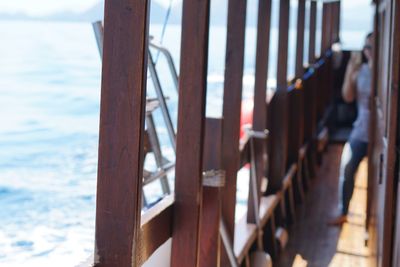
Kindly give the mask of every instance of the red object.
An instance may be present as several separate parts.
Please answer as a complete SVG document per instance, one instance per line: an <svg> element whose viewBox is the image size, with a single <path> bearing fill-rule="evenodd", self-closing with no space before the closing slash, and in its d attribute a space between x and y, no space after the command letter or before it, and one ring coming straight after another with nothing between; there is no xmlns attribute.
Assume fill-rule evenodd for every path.
<svg viewBox="0 0 400 267"><path fill-rule="evenodd" d="M249 127L250 126L251 127L253 119L253 105L254 107L253 99L247 99L242 101L241 109L240 128L240 138L241 140L244 136L245 132L245 128Z"/></svg>

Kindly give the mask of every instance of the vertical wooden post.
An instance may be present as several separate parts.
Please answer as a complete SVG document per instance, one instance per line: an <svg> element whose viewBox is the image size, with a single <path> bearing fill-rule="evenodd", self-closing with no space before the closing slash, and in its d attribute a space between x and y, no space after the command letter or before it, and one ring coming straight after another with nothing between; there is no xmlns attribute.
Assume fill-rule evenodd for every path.
<svg viewBox="0 0 400 267"><path fill-rule="evenodd" d="M317 2L313 0L309 0L311 1L310 6L310 17L309 36L309 51L308 55L309 59L308 60L310 64L315 63L315 58L316 32L317 6Z"/></svg>
<svg viewBox="0 0 400 267"><path fill-rule="evenodd" d="M325 51L328 46L328 37L329 39L328 32L328 24L329 20L328 3L323 3L322 14L321 36L320 57L321 56L325 53Z"/></svg>
<svg viewBox="0 0 400 267"><path fill-rule="evenodd" d="M338 31L339 27L339 13L340 3L339 1L332 4L333 5L332 10L333 8L333 20L332 31L333 43L335 43L339 41Z"/></svg>
<svg viewBox="0 0 400 267"><path fill-rule="evenodd" d="M289 121L288 129L288 164L293 164L291 163L297 162L299 149L303 142L304 136L303 128L304 124L303 109L303 96L304 90L295 87L295 88L288 93L288 106L289 114L288 123ZM305 0L299 0L298 5L297 28L296 53L296 61L295 78L302 78L304 70L303 66L304 44L305 11Z"/></svg>
<svg viewBox="0 0 400 267"><path fill-rule="evenodd" d="M205 112L208 46L210 1L187 0L183 2L182 34L179 88L178 123L177 140L177 150L175 176L175 200L173 234L171 263L171 267L186 266L199 266L199 245L202 193L202 177L203 143Z"/></svg>
<svg viewBox="0 0 400 267"><path fill-rule="evenodd" d="M266 97L268 74L269 46L271 15L271 0L260 0L258 10L257 42L255 74L254 104L253 111L253 130L258 131L263 131L266 129L267 117L267 106ZM265 162L266 144L265 140L259 140L255 139L255 156L256 168L257 186L258 192L253 192L253 187L249 186L248 208L247 215L247 221L250 223L256 223L256 217L254 203L254 199L256 196L260 197L261 193L261 179L265 174L266 166Z"/></svg>
<svg viewBox="0 0 400 267"><path fill-rule="evenodd" d="M296 77L300 77L303 73L304 71L303 67L304 47L304 39L305 17L305 8L306 0L299 0L298 5L297 27L297 31L296 52L296 62L295 75Z"/></svg>
<svg viewBox="0 0 400 267"><path fill-rule="evenodd" d="M148 21L149 5L148 0L106 0L105 5L104 47L102 77L99 148L96 219L96 255L99 257L95 266L120 267L137 266L137 249L139 238L141 207L143 148L145 108L147 60Z"/></svg>
<svg viewBox="0 0 400 267"><path fill-rule="evenodd" d="M268 192L274 192L280 189L282 185L282 181L286 170L287 152L287 139L288 129L287 118L288 120L287 111L287 91L288 87L287 74L288 48L289 18L290 2L289 0L280 0L279 23L278 59L277 66L277 89L274 97L275 101L273 110L278 114L271 116L272 120L272 127L270 138L271 151L270 158L270 178L268 186Z"/></svg>
<svg viewBox="0 0 400 267"><path fill-rule="evenodd" d="M399 1L387 1L385 11L386 20L385 27L387 32L383 33L386 38L382 43L382 49L387 51L381 59L382 66L387 65L387 72L390 74L382 73L382 79L387 79L385 85L378 94L378 98L382 105L382 109L386 109L384 113L385 122L381 123L385 126L384 137L380 136L377 138L386 138L387 144L383 146L384 162L382 163L383 175L382 184L377 187L383 187L377 197L381 203L379 208L382 216L378 216L378 228L380 224L383 229L381 233L382 251L381 260L377 263L382 266L395 266L392 261L393 257L399 255L394 255L394 241L399 241L399 236L394 237L395 230L399 224L394 219L390 220L387 218L394 218L396 205L399 201L396 196L398 185L399 167L398 169L399 156L398 152L399 132L399 98L400 76L400 31L399 22L400 6ZM386 97L386 100L382 99Z"/></svg>
<svg viewBox="0 0 400 267"><path fill-rule="evenodd" d="M329 31L328 32L329 36L328 41L329 39L329 48L331 47L335 40L334 39L334 7L335 3L329 3L328 7L329 9L329 23L328 21L329 27Z"/></svg>
<svg viewBox="0 0 400 267"><path fill-rule="evenodd" d="M220 266L221 242L219 230L221 215L221 187L215 186L216 187L204 186L203 191L203 200L201 224L202 233L200 237L200 260L199 267L206 267L213 266L218 267ZM222 125L222 119L207 118L205 128L203 163L203 170L207 172L213 170L221 170Z"/></svg>
<svg viewBox="0 0 400 267"><path fill-rule="evenodd" d="M222 209L223 219L225 223L232 242L234 239L235 215L237 172L239 168L240 161L239 146L240 120L242 93L242 87L244 56L245 35L246 17L246 9L247 1L241 0L230 0L228 6L227 38L226 47L225 78L224 85L223 108L223 129L222 152L222 168L226 173L226 183L223 192ZM225 266L229 265L229 261L225 253L222 253L221 266Z"/></svg>
<svg viewBox="0 0 400 267"><path fill-rule="evenodd" d="M336 20L336 41L340 42L340 33L341 17L341 1L338 1L337 3L337 7L336 11L337 15Z"/></svg>

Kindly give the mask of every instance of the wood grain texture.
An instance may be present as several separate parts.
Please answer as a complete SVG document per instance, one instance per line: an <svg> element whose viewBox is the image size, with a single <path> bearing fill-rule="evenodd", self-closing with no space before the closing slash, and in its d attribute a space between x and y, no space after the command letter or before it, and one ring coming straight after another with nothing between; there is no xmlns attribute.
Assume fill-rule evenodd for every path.
<svg viewBox="0 0 400 267"><path fill-rule="evenodd" d="M299 210L296 223L291 228L289 234L289 242L286 248L274 264L274 266L281 267L292 266L296 267L303 266L323 266L342 267L365 266L374 266L369 264L369 259L371 255L368 249L364 244L364 233L363 219L365 218L366 180L366 172L367 170L366 161L363 161L357 174L355 190L350 206L350 213L349 222L344 224L342 228L328 226L327 223L335 214L337 208L338 194L338 184L340 157L342 150L342 145L331 145L324 157L323 164L318 171L317 176L312 185L308 193L304 203Z"/></svg>
<svg viewBox="0 0 400 267"><path fill-rule="evenodd" d="M384 157L385 161L383 165L383 190L380 197L383 201L383 205L378 210L383 210L383 214L379 223L383 225L382 253L381 266L393 266L393 242L398 242L399 236L394 237L394 220L389 220L386 218L394 218L395 215L394 210L396 206L396 190L398 185L399 167L398 169L399 160L397 148L398 142L398 116L399 110L398 103L399 99L400 69L400 41L399 22L398 18L400 10L398 1L387 1L386 14L387 21L386 26L387 32L384 34L390 35L382 45L382 48L387 51L382 58L382 65L388 65L387 67L389 74L383 73L380 79L388 79L386 86L382 88L381 94L386 101L382 99L382 103L386 103L382 108L386 114L384 123L385 129L384 136L379 137L387 140L387 144Z"/></svg>
<svg viewBox="0 0 400 267"><path fill-rule="evenodd" d="M188 0L183 2L182 35L179 86L177 149L175 176L175 200L173 234L171 263L171 267L186 266L198 266L199 262L200 223L201 217L202 190L203 146L206 94L207 66L210 4L209 0L203 1Z"/></svg>
<svg viewBox="0 0 400 267"><path fill-rule="evenodd" d="M173 205L174 197L171 195L166 197L154 206L145 212L142 216L140 235L140 246L137 250L136 258L138 258L138 266L140 266L163 244L172 236L172 227L173 209Z"/></svg>
<svg viewBox="0 0 400 267"><path fill-rule="evenodd" d="M400 77L400 26L398 22L398 17L400 14L400 3L396 0L392 5L392 46L391 56L392 60L391 65L391 88L389 88L390 105L389 126L388 132L389 138L389 152L387 172L388 179L391 179L392 186L395 187L391 194L395 194L393 199L397 198L396 202L392 205L396 210L392 210L393 214L396 218L393 223L394 225L394 230L391 235L393 239L392 266L400 266L400 190L399 175L400 177L399 167L395 165L400 163L400 158L399 148L400 134L399 116L400 110L398 101L399 97ZM390 211L388 206L388 212L387 216L390 216ZM388 190L391 190L389 183ZM388 196L388 200L390 201L390 196Z"/></svg>
<svg viewBox="0 0 400 267"><path fill-rule="evenodd" d="M296 50L296 54L295 73L295 77L297 78L301 77L304 71L303 63L304 53L304 41L305 19L305 14L306 0L299 0L298 5L297 25L297 29Z"/></svg>
<svg viewBox="0 0 400 267"><path fill-rule="evenodd" d="M269 117L271 120L270 151L269 155L270 163L270 173L269 178L268 193L273 193L280 189L282 185L282 180L285 174L287 157L287 143L288 125L287 96L288 82L287 77L288 49L289 15L290 4L290 0L280 0L279 23L278 58L277 67L277 90L273 98L271 113L274 113Z"/></svg>
<svg viewBox="0 0 400 267"><path fill-rule="evenodd" d="M288 156L287 165L297 162L298 156L298 152L303 143L304 139L304 90L301 86L300 88L289 91L288 96L288 109L289 113L288 124Z"/></svg>
<svg viewBox="0 0 400 267"><path fill-rule="evenodd" d="M149 4L147 0L106 0L105 5L104 49L103 60L100 119L99 153L98 170L96 220L96 254L100 257L96 266L119 267L137 266L137 247L139 239L141 203L143 150L146 87L148 23Z"/></svg>
<svg viewBox="0 0 400 267"><path fill-rule="evenodd" d="M321 34L321 38L320 49L321 55L320 55L321 57L326 50L328 46L329 40L329 21L330 17L329 12L329 3L323 3L322 14L322 19Z"/></svg>
<svg viewBox="0 0 400 267"><path fill-rule="evenodd" d="M222 208L223 217L232 242L234 240L236 196L236 187L237 173L240 164L239 141L242 93L244 56L244 49L246 14L246 9L247 1L239 0L229 0L228 7L227 38L226 48L223 108L223 119L222 162L222 168L226 173L226 184L223 191ZM224 252L222 255L222 266L226 266L229 262Z"/></svg>
<svg viewBox="0 0 400 267"><path fill-rule="evenodd" d="M310 6L310 12L309 31L309 43L308 50L309 48L308 55L308 60L310 64L314 63L315 61L315 57L316 33L316 29L317 9L317 2L315 1L311 1Z"/></svg>
<svg viewBox="0 0 400 267"><path fill-rule="evenodd" d="M271 0L260 0L258 8L257 41L255 76L254 101L253 114L253 130L262 132L266 129L267 123L267 107L266 96L268 75L269 51L271 20ZM266 166L266 140L254 139L254 149L256 173L256 179L258 192L254 192L252 186L249 186L248 205L247 219L249 223L256 223L256 219L254 203L255 197L258 197L257 202L259 203L261 195L261 179L265 176Z"/></svg>
<svg viewBox="0 0 400 267"><path fill-rule="evenodd" d="M212 187L203 187L203 199L201 223L202 232L200 236L200 260L199 267L206 267L213 266L217 267L220 266L221 250L222 252L221 241L219 233L219 228L221 216L221 204L222 188ZM203 171L216 170L221 170L222 128L222 119L215 119L207 118L205 128L203 163Z"/></svg>

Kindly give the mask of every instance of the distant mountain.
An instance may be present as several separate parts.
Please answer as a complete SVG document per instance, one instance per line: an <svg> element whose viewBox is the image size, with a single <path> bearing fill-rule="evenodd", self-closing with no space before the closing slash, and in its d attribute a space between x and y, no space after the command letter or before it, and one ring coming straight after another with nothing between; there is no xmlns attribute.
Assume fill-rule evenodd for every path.
<svg viewBox="0 0 400 267"><path fill-rule="evenodd" d="M104 1L101 1L96 4L90 8L84 11L79 13L69 12L68 11L62 12L57 12L50 15L38 17L30 16L26 14L22 13L12 13L14 14L2 13L0 11L0 20L30 20L63 21L84 21L91 22L103 19L104 15ZM167 12L167 9L154 1L152 1L151 8L151 23L163 23ZM177 5L176 7L171 10L171 13L169 23L180 23L181 11L181 5Z"/></svg>
<svg viewBox="0 0 400 267"><path fill-rule="evenodd" d="M63 21L84 21L91 22L101 20L104 16L104 1L102 0L90 8L80 13L66 12L59 12L43 17L32 17L22 13L12 14L8 14L0 13L0 20L40 20ZM221 1L215 0L217 1L211 1L211 20L212 25L225 25L227 18L227 4L229 0ZM342 26L346 28L346 30L364 30L366 25L362 24L363 19L357 16L359 10L346 10L346 15L342 21ZM164 23L167 12L167 8L159 4L155 1L151 1L150 19L151 23L158 24ZM171 24L180 24L182 17L182 0L180 4L176 4L172 7L168 23ZM248 26L256 26L258 5L251 5L247 11L247 17L250 18ZM277 14L273 14L274 20L271 25L274 28L278 27ZM291 22L291 28L296 27L297 23L294 19ZM295 8L291 8L291 13L296 12ZM278 8L274 8L274 12L278 12Z"/></svg>

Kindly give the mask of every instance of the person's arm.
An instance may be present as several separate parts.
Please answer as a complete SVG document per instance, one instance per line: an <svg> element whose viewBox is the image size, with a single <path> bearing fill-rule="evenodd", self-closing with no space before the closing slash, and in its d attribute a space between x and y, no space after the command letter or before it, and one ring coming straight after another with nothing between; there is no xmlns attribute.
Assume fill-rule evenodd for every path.
<svg viewBox="0 0 400 267"><path fill-rule="evenodd" d="M358 60L359 55L355 54L352 54L352 55L347 66L343 85L342 90L342 96L344 100L344 101L349 103L353 101L355 101L354 100L356 96L356 83L359 67L359 58Z"/></svg>

